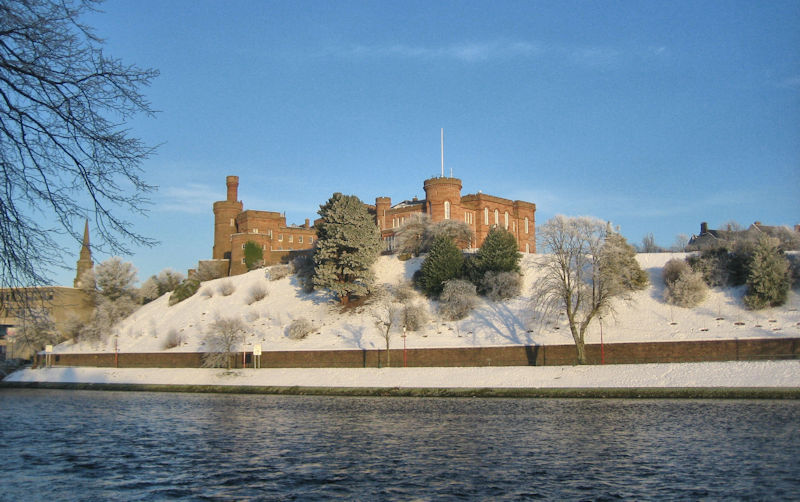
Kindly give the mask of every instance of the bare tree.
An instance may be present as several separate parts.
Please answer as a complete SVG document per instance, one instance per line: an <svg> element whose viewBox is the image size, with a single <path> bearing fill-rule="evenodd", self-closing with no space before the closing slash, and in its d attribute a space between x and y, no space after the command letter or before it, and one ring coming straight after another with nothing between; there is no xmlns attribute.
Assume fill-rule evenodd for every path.
<svg viewBox="0 0 800 502"><path fill-rule="evenodd" d="M205 339L207 350L203 357L203 366L208 367L220 367L224 366L228 369L231 369L233 356L235 347L244 341L244 337L246 333L244 324L242 320L237 318L220 318L211 323L208 329L208 333Z"/></svg>
<svg viewBox="0 0 800 502"><path fill-rule="evenodd" d="M396 240L396 249L398 253L402 254L406 253L417 257L423 250L423 245L426 235L431 224L429 215L422 213L417 213L411 215L408 220L397 230L395 238Z"/></svg>
<svg viewBox="0 0 800 502"><path fill-rule="evenodd" d="M586 330L594 318L611 310L611 299L628 291L642 287L641 274L635 261L622 258L631 252L622 246L630 246L604 222L592 217L569 217L558 215L537 229L541 249L546 252L543 275L533 284L534 307L543 311L562 310L566 315L576 347L578 363L586 364L584 343Z"/></svg>
<svg viewBox="0 0 800 502"><path fill-rule="evenodd" d="M403 311L403 306L399 303L384 289L380 289L377 293L373 293L374 299L370 309L370 313L374 320L376 326L385 342L386 352L386 367L391 366L390 355L390 345L393 332L392 330L397 328L401 322Z"/></svg>
<svg viewBox="0 0 800 502"><path fill-rule="evenodd" d="M113 252L128 253L127 244L154 244L152 240L136 233L119 214L142 213L148 202L146 194L154 189L142 179L140 165L154 150L129 134L124 123L137 114L153 115L153 111L139 90L157 76L157 71L128 65L103 53L101 40L79 19L85 12L95 10L96 0L4 0L0 5L0 166L2 173L0 206L0 286L14 288L48 284L52 266L63 266L62 256L69 254L58 244L56 236L68 234L80 244L84 218L92 214L99 239Z"/></svg>

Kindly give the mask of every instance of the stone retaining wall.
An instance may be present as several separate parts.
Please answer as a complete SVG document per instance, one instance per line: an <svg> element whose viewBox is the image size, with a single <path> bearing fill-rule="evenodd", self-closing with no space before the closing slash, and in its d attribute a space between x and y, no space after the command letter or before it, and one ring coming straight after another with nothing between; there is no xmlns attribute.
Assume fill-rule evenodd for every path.
<svg viewBox="0 0 800 502"><path fill-rule="evenodd" d="M800 338L780 339L748 339L604 344L603 351L605 364L627 364L716 361L800 359ZM390 351L390 366L399 367L404 366L404 357L408 367L515 366L544 366L573 365L577 363L574 345L542 345L534 346L477 347L425 349L394 349ZM386 351L372 350L321 350L317 351L262 351L261 368L364 367L387 366ZM51 364L58 366L129 367L152 367L193 368L202 366L202 353L170 352L153 353L111 353L51 354ZM601 345L587 343L586 351L589 364L601 364ZM245 353L245 365L252 368L253 360L252 353ZM235 358L235 367L243 367L243 356L240 352ZM43 363L43 357L38 357L37 365Z"/></svg>

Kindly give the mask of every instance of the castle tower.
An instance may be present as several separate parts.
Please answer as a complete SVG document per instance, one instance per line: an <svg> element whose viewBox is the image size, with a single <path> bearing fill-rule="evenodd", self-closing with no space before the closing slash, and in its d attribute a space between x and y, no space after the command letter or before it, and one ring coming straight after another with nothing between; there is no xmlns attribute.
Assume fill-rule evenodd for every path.
<svg viewBox="0 0 800 502"><path fill-rule="evenodd" d="M237 200L238 196L238 176L226 176L227 194L227 199L223 201L218 201L213 204L213 210L215 218L214 233L214 243L212 255L212 259L229 259L231 251L231 236L237 232L236 225L236 218L238 214L242 212L243 206L242 202Z"/></svg>
<svg viewBox="0 0 800 502"><path fill-rule="evenodd" d="M391 198L387 197L376 197L375 208L376 206L376 223L381 230L386 229L387 227L386 218L386 214L391 207Z"/></svg>
<svg viewBox="0 0 800 502"><path fill-rule="evenodd" d="M90 247L89 237L88 218L85 222L83 241L76 267L76 275L73 286L78 289L81 276L87 271L93 268L93 264Z"/></svg>
<svg viewBox="0 0 800 502"><path fill-rule="evenodd" d="M424 181L424 188L426 195L426 211L433 222L437 222L447 219L458 219L463 218L463 210L461 207L461 192L462 184L460 179L456 178L451 178L442 177L438 178L431 178Z"/></svg>

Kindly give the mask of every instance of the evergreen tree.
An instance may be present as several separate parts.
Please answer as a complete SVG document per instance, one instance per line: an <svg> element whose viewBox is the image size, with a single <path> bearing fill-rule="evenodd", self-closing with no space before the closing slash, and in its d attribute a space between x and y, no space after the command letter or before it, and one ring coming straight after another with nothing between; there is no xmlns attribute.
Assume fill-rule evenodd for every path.
<svg viewBox="0 0 800 502"><path fill-rule="evenodd" d="M418 281L418 285L428 296L436 296L441 293L446 281L459 278L462 274L464 258L462 253L450 238L444 236L440 236L434 239L430 252L421 265Z"/></svg>
<svg viewBox="0 0 800 502"><path fill-rule="evenodd" d="M758 241L751 257L747 280L747 293L743 300L750 309L758 309L782 305L786 302L790 286L789 269L788 262L778 246L776 240L763 235Z"/></svg>
<svg viewBox="0 0 800 502"><path fill-rule="evenodd" d="M322 220L317 226L317 241L314 255L315 273L313 281L315 285L329 290L337 296L343 305L348 303L352 296L359 296L367 294L372 280L371 266L375 261L382 247L382 243L377 225L360 199L354 195L347 196L335 192L325 205L321 206L319 212Z"/></svg>
<svg viewBox="0 0 800 502"><path fill-rule="evenodd" d="M518 250L518 245L516 239L512 233L500 227L494 227L489 232L483 243L475 256L472 264L473 272L473 281L479 283L487 272L519 272L520 268L519 263L521 256Z"/></svg>

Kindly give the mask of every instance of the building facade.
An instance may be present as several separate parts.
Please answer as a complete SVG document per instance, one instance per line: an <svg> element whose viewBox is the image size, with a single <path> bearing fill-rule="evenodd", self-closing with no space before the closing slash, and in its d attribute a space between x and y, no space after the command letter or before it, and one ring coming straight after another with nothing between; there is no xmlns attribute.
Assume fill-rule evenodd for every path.
<svg viewBox="0 0 800 502"><path fill-rule="evenodd" d="M470 247L477 248L482 244L491 228L498 226L506 229L517 238L519 252L536 253L535 222L536 204L529 202L508 199L481 193L461 195L462 183L459 178L439 177L424 180L425 200L414 198L393 205L390 197L376 197L374 206L368 205L368 209L374 216L387 249L393 251L395 234L406 221L418 214L428 215L433 223L445 220L463 221L473 231L475 238ZM251 210L245 210L242 202L238 200L239 176L226 176L227 199L214 203L214 241L211 260L205 262L221 271L221 275L237 275L247 271L244 255L246 242L253 242L262 248L265 265L279 263L293 252L311 249L316 239L316 231L307 218L304 225L287 225L285 217L278 212Z"/></svg>

